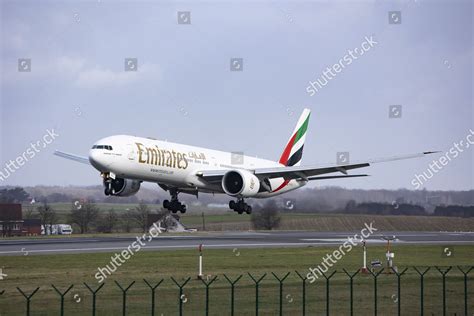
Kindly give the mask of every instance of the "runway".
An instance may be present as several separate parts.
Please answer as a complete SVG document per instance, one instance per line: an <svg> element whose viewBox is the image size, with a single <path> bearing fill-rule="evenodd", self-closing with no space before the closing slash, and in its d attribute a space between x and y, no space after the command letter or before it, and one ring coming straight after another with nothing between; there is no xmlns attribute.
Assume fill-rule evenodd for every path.
<svg viewBox="0 0 474 316"><path fill-rule="evenodd" d="M258 248L281 247L312 247L343 244L349 237L353 237L356 232L278 232L225 232L199 233L183 235L174 235L162 234L148 241L149 238L143 240L143 250L152 251L175 249L196 249L200 243L205 248L218 249L231 248ZM11 255L65 254L77 253L114 252L120 251L137 241L137 237L96 237L92 238L82 237L76 237L25 239L8 239L0 240L0 256ZM384 244L383 236L396 236L394 244L437 244L441 245L474 244L474 232L385 232L381 234L374 234L367 239L368 244Z"/></svg>

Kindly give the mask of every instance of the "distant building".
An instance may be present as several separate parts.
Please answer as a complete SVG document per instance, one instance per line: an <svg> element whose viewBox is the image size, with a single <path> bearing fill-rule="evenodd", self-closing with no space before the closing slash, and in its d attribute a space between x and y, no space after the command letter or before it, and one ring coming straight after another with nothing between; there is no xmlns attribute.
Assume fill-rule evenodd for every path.
<svg viewBox="0 0 474 316"><path fill-rule="evenodd" d="M22 209L21 204L0 204L0 236L4 237L13 236L21 236L23 231L23 224L24 222L22 218Z"/></svg>
<svg viewBox="0 0 474 316"><path fill-rule="evenodd" d="M32 236L41 235L42 230L41 227L41 220L39 219L24 219L23 225L23 229L22 234L28 236Z"/></svg>

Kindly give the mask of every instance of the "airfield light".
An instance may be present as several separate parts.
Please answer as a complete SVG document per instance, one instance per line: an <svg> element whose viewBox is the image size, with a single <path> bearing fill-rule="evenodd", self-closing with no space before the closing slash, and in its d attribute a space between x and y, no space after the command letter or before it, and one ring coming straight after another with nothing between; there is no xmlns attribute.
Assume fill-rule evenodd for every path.
<svg viewBox="0 0 474 316"><path fill-rule="evenodd" d="M363 245L363 267L361 268L361 272L364 273L368 273L367 264L367 254L366 241L364 240L362 241Z"/></svg>
<svg viewBox="0 0 474 316"><path fill-rule="evenodd" d="M203 277L202 269L203 265L202 248L203 245L201 244L200 243L198 247L199 253L199 265L198 269L199 269L198 275L198 279L202 279Z"/></svg>

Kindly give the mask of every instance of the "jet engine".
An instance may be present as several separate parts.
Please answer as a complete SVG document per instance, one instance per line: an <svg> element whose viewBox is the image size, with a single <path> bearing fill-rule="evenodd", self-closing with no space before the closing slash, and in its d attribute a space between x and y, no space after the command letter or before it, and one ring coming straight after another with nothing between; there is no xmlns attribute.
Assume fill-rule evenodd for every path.
<svg viewBox="0 0 474 316"><path fill-rule="evenodd" d="M104 182L105 190L105 195L120 196L124 197L133 195L139 191L141 182L140 181L120 178L116 178L114 179L110 179Z"/></svg>
<svg viewBox="0 0 474 316"><path fill-rule="evenodd" d="M222 187L225 193L231 196L246 197L250 197L254 196L259 192L260 186L260 181L255 175L248 171L244 170L232 170L227 172L226 172L222 179Z"/></svg>

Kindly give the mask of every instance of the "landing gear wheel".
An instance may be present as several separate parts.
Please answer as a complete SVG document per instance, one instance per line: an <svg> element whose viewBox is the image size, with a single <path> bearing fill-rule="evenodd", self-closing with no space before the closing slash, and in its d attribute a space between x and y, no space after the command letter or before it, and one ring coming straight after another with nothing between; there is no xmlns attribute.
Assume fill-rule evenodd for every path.
<svg viewBox="0 0 474 316"><path fill-rule="evenodd" d="M252 210L252 207L250 205L246 204L245 207L245 211L247 214L251 214Z"/></svg>
<svg viewBox="0 0 474 316"><path fill-rule="evenodd" d="M248 214L251 214L252 210L252 207L246 203L245 203L243 198L240 198L236 201L231 200L229 203L229 208L233 210L239 214L243 214L244 212Z"/></svg>
<svg viewBox="0 0 474 316"><path fill-rule="evenodd" d="M178 195L179 191L176 189L170 189L171 199L171 201L167 200L163 200L163 207L173 213L177 213L178 211L182 213L186 213L186 205L182 204L178 199Z"/></svg>

